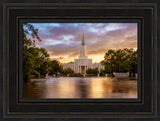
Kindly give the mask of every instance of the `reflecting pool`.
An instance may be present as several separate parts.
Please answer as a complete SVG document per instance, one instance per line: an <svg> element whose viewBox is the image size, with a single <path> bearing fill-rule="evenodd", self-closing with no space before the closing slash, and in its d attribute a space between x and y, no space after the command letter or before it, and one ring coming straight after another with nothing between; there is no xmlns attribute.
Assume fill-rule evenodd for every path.
<svg viewBox="0 0 160 121"><path fill-rule="evenodd" d="M37 79L32 79L30 82L24 83L23 93L23 97L26 98L137 98L137 81L136 79L122 78L102 77L88 77L84 78L76 77L60 77L56 78L50 77L51 78Z"/></svg>

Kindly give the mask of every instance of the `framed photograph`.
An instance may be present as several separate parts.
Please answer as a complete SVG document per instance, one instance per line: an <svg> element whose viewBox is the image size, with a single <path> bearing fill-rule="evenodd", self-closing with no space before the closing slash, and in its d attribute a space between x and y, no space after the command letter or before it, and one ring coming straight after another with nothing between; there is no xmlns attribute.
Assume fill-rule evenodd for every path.
<svg viewBox="0 0 160 121"><path fill-rule="evenodd" d="M0 65L1 69L0 74L0 83L1 104L0 117L1 121L10 120L31 120L35 121L42 120L112 120L116 121L120 120L135 121L141 120L148 121L159 121L159 99L160 95L159 84L159 64L158 60L159 48L158 36L159 30L159 2L150 0L145 2L140 0L139 2L127 1L97 1L77 1L79 0L71 1L46 1L45 3L36 1L29 2L25 1L1 1L1 26L0 57Z"/></svg>
<svg viewBox="0 0 160 121"><path fill-rule="evenodd" d="M25 35L19 40L23 40L23 98L75 98L79 99L88 98L86 99L95 98L104 98L108 99L113 98L119 98L117 99L125 98L125 99L129 98L134 99L138 98L137 81L137 35L138 23L29 23L25 22L25 24L21 24L22 28L23 26L22 31ZM37 38L34 40L31 32L37 32ZM35 31L29 29L33 27ZM83 29L83 32L79 31Z"/></svg>

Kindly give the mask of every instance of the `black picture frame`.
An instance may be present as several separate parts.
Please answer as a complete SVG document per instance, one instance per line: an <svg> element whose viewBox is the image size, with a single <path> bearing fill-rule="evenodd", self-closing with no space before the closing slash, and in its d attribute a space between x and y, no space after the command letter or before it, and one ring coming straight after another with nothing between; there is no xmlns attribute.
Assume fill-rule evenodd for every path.
<svg viewBox="0 0 160 121"><path fill-rule="evenodd" d="M1 35L0 46L0 106L0 120L4 121L6 120L11 121L34 120L32 121L45 120L112 120L116 121L120 120L135 121L156 121L160 120L160 108L159 69L159 31L159 10L160 2L157 0L147 0L145 1L141 0L137 1L129 0L90 0L54 0L38 1L34 0L32 1L22 0L24 1L16 0L8 0L10 1L1 0L0 15L1 20L0 23L1 27L0 31ZM130 100L132 99L92 99L94 100L86 99L47 99L23 99L22 92L23 79L22 66L22 52L21 29L21 24L25 21L61 21L63 22L68 21L72 22L76 21L97 22L108 21L113 22L117 21L122 22L122 21L129 22L133 21L138 23L138 52L139 56L138 61L138 99Z"/></svg>

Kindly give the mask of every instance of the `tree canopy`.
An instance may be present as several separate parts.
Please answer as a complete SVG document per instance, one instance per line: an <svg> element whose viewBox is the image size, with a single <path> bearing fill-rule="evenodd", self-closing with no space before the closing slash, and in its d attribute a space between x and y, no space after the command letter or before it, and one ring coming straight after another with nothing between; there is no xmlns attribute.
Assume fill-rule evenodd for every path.
<svg viewBox="0 0 160 121"><path fill-rule="evenodd" d="M46 49L44 48L39 48L35 46L35 42L37 41L41 41L41 40L38 35L38 29L35 29L31 24L25 23L23 26L23 77L24 81L28 81L31 77L31 75L36 75L37 77L44 76L47 72L49 57L49 55Z"/></svg>
<svg viewBox="0 0 160 121"><path fill-rule="evenodd" d="M98 68L95 68L93 69L90 68L86 70L86 73L92 75L97 75L99 73Z"/></svg>
<svg viewBox="0 0 160 121"><path fill-rule="evenodd" d="M64 75L70 74L74 74L74 71L70 68L66 68L68 69L64 69L63 72Z"/></svg>
<svg viewBox="0 0 160 121"><path fill-rule="evenodd" d="M49 55L46 49L44 48L40 48L35 45L36 41L41 41L40 37L38 35L38 29L34 28L34 26L28 23L24 23L23 26L23 79L26 83L31 77L31 75L36 75L34 76L39 77L43 76L44 77L48 72L50 76L51 75L55 74L62 73L63 68L61 63L59 61L55 60L51 60L49 59Z"/></svg>
<svg viewBox="0 0 160 121"><path fill-rule="evenodd" d="M127 48L123 49L115 50L112 49L108 50L105 54L104 59L101 63L103 64L101 65L104 65L106 73L121 72L125 72L136 73L137 71L137 51L132 48L128 49Z"/></svg>
<svg viewBox="0 0 160 121"><path fill-rule="evenodd" d="M62 73L63 68L62 64L58 61L57 60L53 60L49 62L49 75L58 74L58 73Z"/></svg>

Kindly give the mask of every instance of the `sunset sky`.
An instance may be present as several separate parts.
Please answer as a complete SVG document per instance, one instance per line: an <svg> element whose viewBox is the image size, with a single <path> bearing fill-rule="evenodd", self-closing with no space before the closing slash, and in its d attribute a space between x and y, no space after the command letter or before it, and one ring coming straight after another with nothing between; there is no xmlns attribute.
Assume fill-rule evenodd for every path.
<svg viewBox="0 0 160 121"><path fill-rule="evenodd" d="M56 59L63 63L67 63L73 61L74 61L74 59L78 58L80 51L80 47L82 39L82 32L84 29L84 37L86 45L88 57L92 59L93 62L99 62L104 59L104 55L107 50L109 49L130 48L137 48L137 23L29 23L31 24L36 28L38 29L38 34L42 41L40 42L36 41L36 46L45 48L48 52L50 54L50 58L52 59Z"/></svg>

